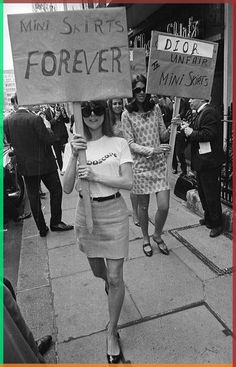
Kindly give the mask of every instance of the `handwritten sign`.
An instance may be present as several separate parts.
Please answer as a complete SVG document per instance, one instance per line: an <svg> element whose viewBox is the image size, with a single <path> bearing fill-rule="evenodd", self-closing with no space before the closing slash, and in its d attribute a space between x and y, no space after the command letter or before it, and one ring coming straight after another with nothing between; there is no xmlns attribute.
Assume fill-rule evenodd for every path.
<svg viewBox="0 0 236 367"><path fill-rule="evenodd" d="M177 36L170 34L152 31L151 44L147 82L147 92L155 94L176 96L178 97L199 98L210 99L218 48L218 44L211 42Z"/></svg>
<svg viewBox="0 0 236 367"><path fill-rule="evenodd" d="M145 49L143 48L131 48L130 51L130 68L132 77L133 77L139 74L144 74L142 75L146 76L146 62Z"/></svg>
<svg viewBox="0 0 236 367"><path fill-rule="evenodd" d="M8 20L17 88L18 99L20 104L35 104L80 101L132 96L131 86L129 54L126 15L124 6L117 8L107 8L77 11L23 14L19 15L8 15Z"/></svg>

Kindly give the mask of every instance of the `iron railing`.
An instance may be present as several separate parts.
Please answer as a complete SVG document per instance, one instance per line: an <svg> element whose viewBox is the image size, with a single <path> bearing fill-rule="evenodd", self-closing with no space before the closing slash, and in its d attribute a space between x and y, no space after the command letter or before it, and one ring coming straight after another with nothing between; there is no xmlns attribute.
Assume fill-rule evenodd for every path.
<svg viewBox="0 0 236 367"><path fill-rule="evenodd" d="M226 120L222 120L223 126L224 127L226 123L226 138L224 142L225 162L223 165L221 175L221 196L222 202L231 207L232 207L232 203L233 197L232 199L233 183L233 162L232 141L233 138L232 133L232 126L233 122L232 117L232 114L228 116L232 118L231 119Z"/></svg>

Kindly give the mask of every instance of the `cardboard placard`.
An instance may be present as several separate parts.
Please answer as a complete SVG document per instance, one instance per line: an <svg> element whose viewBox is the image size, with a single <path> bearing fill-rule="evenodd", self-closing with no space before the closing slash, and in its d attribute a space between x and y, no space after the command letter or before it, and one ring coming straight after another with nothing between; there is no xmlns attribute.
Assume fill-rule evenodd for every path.
<svg viewBox="0 0 236 367"><path fill-rule="evenodd" d="M150 93L162 95L192 98L197 98L210 99L212 86L217 55L218 44L211 42L190 38L182 37L156 31L152 31L150 53L147 82L147 93Z"/></svg>
<svg viewBox="0 0 236 367"><path fill-rule="evenodd" d="M8 20L19 104L35 104L82 101L103 99L117 97L132 97L131 85L126 12L124 7L117 8L106 8L76 11L35 13L26 14L8 15Z"/></svg>
<svg viewBox="0 0 236 367"><path fill-rule="evenodd" d="M147 71L146 73L146 56L145 49L143 48L131 48L130 51L130 64L131 76L134 77L139 74L143 74L146 78Z"/></svg>

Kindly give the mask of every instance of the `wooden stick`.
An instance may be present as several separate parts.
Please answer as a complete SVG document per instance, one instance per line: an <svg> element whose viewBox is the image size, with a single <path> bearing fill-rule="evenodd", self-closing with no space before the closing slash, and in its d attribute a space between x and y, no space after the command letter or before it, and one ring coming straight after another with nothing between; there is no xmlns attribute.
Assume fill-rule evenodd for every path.
<svg viewBox="0 0 236 367"><path fill-rule="evenodd" d="M168 172L170 172L172 168L172 164L173 156L174 152L175 144L177 129L177 125L173 125L172 123L171 127L171 131L170 135L169 144L170 144L172 149L171 150L170 154L168 155L167 162L167 166ZM179 114L180 102L181 99L179 97L175 97L175 99L173 111L173 118L177 116Z"/></svg>
<svg viewBox="0 0 236 367"><path fill-rule="evenodd" d="M86 223L89 233L92 233L93 229L93 224L91 206L90 197L89 182L86 180L80 180L81 184L83 199L85 211ZM73 102L74 120L75 128L75 132L83 136L84 136L84 132L82 120L81 108L81 104L78 102ZM86 165L87 161L86 158L86 154L85 150L80 150L79 153L79 161L81 165Z"/></svg>

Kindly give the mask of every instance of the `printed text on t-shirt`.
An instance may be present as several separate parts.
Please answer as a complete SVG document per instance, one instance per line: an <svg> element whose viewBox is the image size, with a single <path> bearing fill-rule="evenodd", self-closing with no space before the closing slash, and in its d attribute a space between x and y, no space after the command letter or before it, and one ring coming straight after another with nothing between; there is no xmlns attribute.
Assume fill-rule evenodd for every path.
<svg viewBox="0 0 236 367"><path fill-rule="evenodd" d="M112 153L113 152L106 154L106 155L98 160L94 160L94 161L89 160L87 161L87 165L97 165L102 163L110 157L113 157L117 158L117 154L116 153Z"/></svg>

